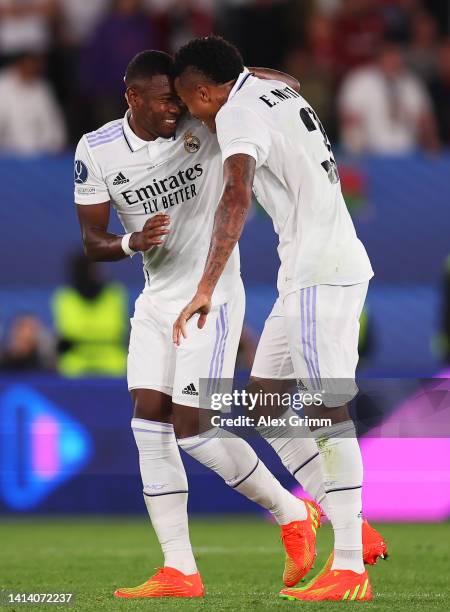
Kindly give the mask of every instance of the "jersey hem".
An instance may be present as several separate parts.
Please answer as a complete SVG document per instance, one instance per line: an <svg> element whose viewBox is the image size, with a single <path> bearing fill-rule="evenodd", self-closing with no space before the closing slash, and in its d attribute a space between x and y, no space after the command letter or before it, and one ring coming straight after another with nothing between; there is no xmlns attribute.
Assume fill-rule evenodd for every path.
<svg viewBox="0 0 450 612"><path fill-rule="evenodd" d="M370 276L366 276L361 280L356 280L345 282L312 282L298 285L290 289L285 292L279 290L279 294L282 299L286 298L290 294L300 290L309 288L311 287L324 285L325 286L337 286L339 287L352 286L369 282L374 276L374 272Z"/></svg>
<svg viewBox="0 0 450 612"><path fill-rule="evenodd" d="M259 373L252 370L250 373L250 377L263 378L263 379L274 380L292 380L296 378L294 373L293 371L291 375L282 376L278 375L266 374Z"/></svg>

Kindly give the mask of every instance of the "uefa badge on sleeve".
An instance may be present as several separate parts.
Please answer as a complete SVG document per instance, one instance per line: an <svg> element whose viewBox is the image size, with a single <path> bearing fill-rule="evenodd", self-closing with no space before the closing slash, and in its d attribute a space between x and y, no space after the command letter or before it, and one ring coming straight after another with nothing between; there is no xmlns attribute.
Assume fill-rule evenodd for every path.
<svg viewBox="0 0 450 612"><path fill-rule="evenodd" d="M74 182L77 184L82 184L86 182L88 177L88 169L82 160L75 160L74 169Z"/></svg>
<svg viewBox="0 0 450 612"><path fill-rule="evenodd" d="M200 148L201 143L199 138L189 131L188 131L183 135L184 141L184 147L187 152L192 153L196 153Z"/></svg>

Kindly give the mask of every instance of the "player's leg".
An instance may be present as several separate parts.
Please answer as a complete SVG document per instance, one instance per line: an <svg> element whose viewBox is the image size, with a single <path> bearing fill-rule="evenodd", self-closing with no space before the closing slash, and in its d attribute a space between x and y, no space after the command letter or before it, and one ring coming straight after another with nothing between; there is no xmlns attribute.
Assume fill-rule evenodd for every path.
<svg viewBox="0 0 450 612"><path fill-rule="evenodd" d="M318 391L322 394L324 407L309 407L309 414L316 418L328 418L331 424L314 428L314 432L322 459L325 477L328 512L334 531L334 551L323 571L303 589L284 589L280 596L302 600L371 599L371 587L363 561L362 526L362 500L361 495L363 476L362 458L353 423L349 416L346 404L355 395L357 390L354 379L358 358L357 347L359 328L359 318L367 290L367 283L347 287L321 286L307 288L286 297L284 303L287 333L295 370L311 392Z"/></svg>
<svg viewBox="0 0 450 612"><path fill-rule="evenodd" d="M295 376L308 382L309 375L307 365L300 355L297 359L295 375L286 329L287 326L284 319L284 311L278 302L267 320L258 347L252 372L250 390L257 395L260 391L264 394L282 394L291 389ZM325 493L325 477L322 458L314 436L308 427L288 426L268 425L259 428L261 435L269 442L280 457L286 468L290 471L305 490L319 502L327 515L329 515L328 499ZM379 557L387 554L386 544L381 536L365 521L363 527L364 559L366 563L374 564ZM285 408L278 409L259 406L260 412L277 417ZM342 419L348 420L347 408L342 408L333 413L334 420ZM301 329L300 313L298 310L292 325L294 331ZM289 422L289 417L294 414L291 407L281 415ZM295 582L295 574L291 572L292 582ZM299 351L297 344L292 348ZM321 416L314 413L314 417Z"/></svg>
<svg viewBox="0 0 450 612"><path fill-rule="evenodd" d="M198 573L189 538L187 508L188 488L187 479L172 424L172 387L174 352L166 338L168 330L167 323L155 309L147 296L143 295L137 300L135 316L132 321L128 362L128 384L132 396L134 409L131 424L139 455L139 463L143 486L144 499L151 521L164 555L164 568L145 583L136 587L119 589L114 595L126 598L177 596L202 596L203 587ZM191 587L184 582L186 575L191 577Z"/></svg>
<svg viewBox="0 0 450 612"><path fill-rule="evenodd" d="M286 554L286 560L283 578L286 585L294 585L308 573L313 565L315 557L316 530L320 524L320 508L312 502L296 498L286 490L258 458L254 450L245 440L217 427L200 435L193 435L198 431L193 416L193 411L201 414L201 409L190 407L174 406L174 423L177 431L177 421L183 422L183 426L179 431L187 437L178 439L180 446L194 458L217 473L232 488L270 512L280 526L282 539ZM185 425L190 419L193 425L191 430ZM203 422L212 415L199 416Z"/></svg>
<svg viewBox="0 0 450 612"><path fill-rule="evenodd" d="M220 475L228 485L272 512L280 524L306 518L306 510L303 503L297 500L285 490L258 458L252 447L244 440L219 428L212 428L210 420L214 412L206 409L199 409L199 395L187 395L190 385L194 380L196 389L200 390L200 379L210 380L208 393L212 393L219 389L223 380L233 380L237 350L242 326L245 307L245 298L243 287L236 287L235 297L228 303L213 310L208 317L206 326L201 330L197 330L195 320L190 325L188 339L178 348L173 397L173 416L175 429L181 448L193 457ZM202 427L210 430L207 434L201 431Z"/></svg>
<svg viewBox="0 0 450 612"><path fill-rule="evenodd" d="M319 286L305 289L286 297L284 304L286 328L295 370L311 391L323 391L324 406L306 406L307 416L330 419L331 425L312 429L317 441L324 471L328 514L333 526L335 538L333 569L344 569L364 573L362 550L362 502L361 495L363 475L362 459L354 425L348 413L346 402L351 400L357 391L354 379L358 356L359 319L367 291L367 283L347 287Z"/></svg>
<svg viewBox="0 0 450 612"><path fill-rule="evenodd" d="M294 521L301 521L307 518L307 512L304 502L296 498L286 490L259 459L254 450L245 440L219 427L215 427L199 433L199 429L211 418L211 411L191 406L174 405L174 426L180 447L192 457L216 473L232 488L270 512L279 525L286 525Z"/></svg>
<svg viewBox="0 0 450 612"><path fill-rule="evenodd" d="M187 477L180 455L171 419L172 405L171 396L155 390L143 389L135 389L131 391L134 407L134 413L132 421L132 428L139 454L139 463L143 486L144 499L152 524L162 548L164 556L164 566L174 568L186 574L194 574L197 570L189 538L187 509L188 489Z"/></svg>
<svg viewBox="0 0 450 612"><path fill-rule="evenodd" d="M296 377L287 339L282 307L278 299L266 321L258 346L252 370L249 391L256 397L269 398L290 392L296 383ZM257 428L262 437L272 446L286 468L309 494L320 504L327 514L327 505L321 459L315 438L307 427L300 427L272 425L263 425ZM295 414L292 409L267 403L255 407L255 414L283 418L289 424L289 418Z"/></svg>
<svg viewBox="0 0 450 612"><path fill-rule="evenodd" d="M252 447L244 440L212 425L211 418L215 413L204 408L199 411L199 402L208 405L208 397L200 397L200 380L207 381L207 394L212 394L224 386L223 381L233 379L237 352L245 309L245 293L241 283L230 302L212 309L204 328L199 331L194 320L190 324L187 340L177 349L177 355L173 394L173 415L175 431L181 448L197 460L219 474L228 485L272 512L277 521L281 524L306 518L306 509L304 503L296 499L282 487L256 455ZM200 430L211 430L206 434Z"/></svg>
<svg viewBox="0 0 450 612"><path fill-rule="evenodd" d="M271 512L281 526L284 545L296 565L301 577L308 572L314 560L314 527L320 520L320 510L311 502L305 503L292 495L278 482L267 468L258 458L252 447L244 440L217 427L211 428L212 411L199 409L199 396L192 395L192 386L199 390L199 379L210 379L213 388L209 388L209 393L215 393L217 388L221 388L220 381L233 378L237 349L243 320L244 302L239 297L236 302L209 314L207 327L200 331L195 328L195 323L190 326L188 339L178 350L173 399L173 416L175 429L181 447L194 458L220 475L228 485Z"/></svg>

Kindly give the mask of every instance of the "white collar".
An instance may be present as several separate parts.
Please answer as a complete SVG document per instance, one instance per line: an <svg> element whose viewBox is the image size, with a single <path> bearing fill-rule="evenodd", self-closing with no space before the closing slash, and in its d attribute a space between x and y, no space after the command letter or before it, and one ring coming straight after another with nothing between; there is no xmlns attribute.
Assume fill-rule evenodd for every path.
<svg viewBox="0 0 450 612"><path fill-rule="evenodd" d="M127 110L123 119L123 125L124 137L132 152L135 152L143 148L143 147L151 145L155 143L167 143L171 142L175 140L175 136L167 139L165 138L159 137L154 140L148 141L144 140L137 136L130 126L129 119L131 114L131 110Z"/></svg>
<svg viewBox="0 0 450 612"><path fill-rule="evenodd" d="M231 100L234 96L242 87L249 77L253 74L249 72L248 68L244 67L244 69L239 75L233 87L230 92L229 97L228 95L228 100Z"/></svg>
<svg viewBox="0 0 450 612"><path fill-rule="evenodd" d="M131 128L129 122L129 118L131 113L128 109L123 119L123 126L124 136L131 150L134 152L148 145L148 141L146 141L138 137Z"/></svg>

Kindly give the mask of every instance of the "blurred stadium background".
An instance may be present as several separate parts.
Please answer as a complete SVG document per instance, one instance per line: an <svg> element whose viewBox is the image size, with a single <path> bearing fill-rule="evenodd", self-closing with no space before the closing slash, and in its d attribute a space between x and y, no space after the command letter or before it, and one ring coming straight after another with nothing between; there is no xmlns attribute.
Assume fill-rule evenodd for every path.
<svg viewBox="0 0 450 612"><path fill-rule="evenodd" d="M131 408L124 377L128 318L144 282L138 260L95 266L87 264L80 255L80 235L73 200L73 149L82 134L124 114L122 75L131 56L146 47L172 52L193 36L219 32L238 45L247 65L274 67L298 77L303 94L317 111L337 153L344 193L359 234L369 252L376 275L370 288L360 341L362 378L395 382L394 399L376 406L372 424L378 426L376 437L366 426L363 444L366 466L365 515L379 521L444 521L450 517L450 454L448 372L450 357L450 3L436 0L133 0L0 0L0 149L2 256L0 269L0 513L5 516L61 514L144 514L135 445L129 427ZM277 266L276 241L270 221L256 203L241 241L242 267L247 293L247 313L237 372L238 384L245 384L257 340L274 298ZM186 456L185 461L190 478L190 510L194 513L252 513L256 508ZM382 438L382 426L397 414L415 415L415 409L440 418L439 438L417 428L413 436ZM265 460L284 483L292 488L293 482L263 441L253 441ZM419 379L426 379L436 393L427 404L415 395Z"/></svg>

